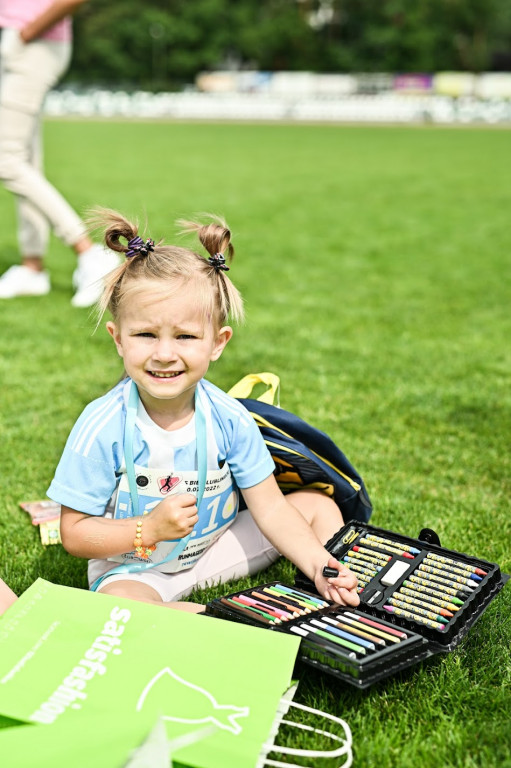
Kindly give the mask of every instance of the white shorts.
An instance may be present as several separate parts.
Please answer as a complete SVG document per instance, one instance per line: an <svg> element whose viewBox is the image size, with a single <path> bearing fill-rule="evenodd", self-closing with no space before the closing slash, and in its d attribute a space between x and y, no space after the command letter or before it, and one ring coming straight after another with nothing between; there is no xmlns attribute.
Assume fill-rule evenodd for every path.
<svg viewBox="0 0 511 768"><path fill-rule="evenodd" d="M163 573L155 569L150 569L137 573L117 574L107 577L102 581L98 591L108 584L117 581L131 580L141 582L155 589L164 602L178 601L183 597L190 594L195 587L203 588L256 573L274 563L279 558L279 553L264 536L253 519L249 511L246 509L241 511L236 519L226 532L219 537L192 568L176 573ZM89 561L88 572L89 585L119 564L106 560L93 559Z"/></svg>

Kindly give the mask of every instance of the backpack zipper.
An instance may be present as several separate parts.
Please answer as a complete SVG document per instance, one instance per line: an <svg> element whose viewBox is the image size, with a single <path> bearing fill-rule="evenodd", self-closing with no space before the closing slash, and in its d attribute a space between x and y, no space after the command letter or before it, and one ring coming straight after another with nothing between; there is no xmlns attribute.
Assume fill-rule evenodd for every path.
<svg viewBox="0 0 511 768"><path fill-rule="evenodd" d="M360 491L361 487L359 484L341 471L330 462L312 450L311 451L315 456L326 464L349 483L354 490ZM307 457L297 451L265 439L265 443L269 446L276 448L291 454L299 456L307 461ZM293 438L277 428L275 429L291 439Z"/></svg>

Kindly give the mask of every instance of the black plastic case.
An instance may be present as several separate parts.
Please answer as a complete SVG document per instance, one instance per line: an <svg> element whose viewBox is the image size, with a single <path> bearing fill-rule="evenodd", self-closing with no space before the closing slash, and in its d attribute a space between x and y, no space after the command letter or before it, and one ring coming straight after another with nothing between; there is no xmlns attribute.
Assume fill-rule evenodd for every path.
<svg viewBox="0 0 511 768"><path fill-rule="evenodd" d="M325 546L340 562L350 550L354 572L359 558L353 555L353 545L373 550L374 556L391 557L373 576L365 575L367 582L360 584L360 604L356 610L324 601L326 605L307 616L273 624L258 618L257 614L247 615L224 601L241 596L250 597L256 592L275 587L280 582L273 582L237 592L212 601L206 606L206 613L216 617L294 634L293 627L301 629L303 624L317 627L312 620L324 622L324 618L342 623L348 622L356 629L367 621L373 621L392 632L401 632L405 635L399 642L393 641L375 650L366 649L362 656L312 633L302 637L299 654L300 660L362 689L413 665L435 654L453 650L510 577L502 574L498 565L455 551L442 548L435 531L424 529L417 540L363 523L354 522L344 526ZM395 593L414 577L424 577L425 558L432 555L450 559L459 564L485 572L471 589L460 582L455 596L443 591L452 587L435 590L444 595L444 602L452 605L452 597L456 597L458 610L448 610L452 617L442 617L444 629L439 629L440 621L428 626L420 620L388 612L382 607L397 599ZM297 590L310 597L318 598L314 584L302 574L298 573L293 587L280 583L284 588ZM427 573L425 578L442 585L441 579L448 581L459 575L457 566L445 564L438 569L442 575ZM369 535L392 541L396 548L410 548L420 550L411 557L384 549L381 542L363 542ZM416 591L421 585L413 582L414 597L411 604L403 601L414 613L419 605L418 600L429 603L427 594ZM402 564L395 567L407 569L392 585L382 582L396 562ZM337 632L341 627L332 624Z"/></svg>

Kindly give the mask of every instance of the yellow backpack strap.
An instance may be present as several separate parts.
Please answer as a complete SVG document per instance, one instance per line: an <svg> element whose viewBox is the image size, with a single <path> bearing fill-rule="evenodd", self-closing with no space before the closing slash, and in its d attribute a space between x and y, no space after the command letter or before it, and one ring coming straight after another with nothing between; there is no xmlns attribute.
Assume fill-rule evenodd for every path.
<svg viewBox="0 0 511 768"><path fill-rule="evenodd" d="M228 394L233 397L238 398L249 398L254 387L258 384L264 384L269 388L255 399L266 403L280 406L280 378L275 374L268 372L254 374L248 374L239 381L229 390Z"/></svg>

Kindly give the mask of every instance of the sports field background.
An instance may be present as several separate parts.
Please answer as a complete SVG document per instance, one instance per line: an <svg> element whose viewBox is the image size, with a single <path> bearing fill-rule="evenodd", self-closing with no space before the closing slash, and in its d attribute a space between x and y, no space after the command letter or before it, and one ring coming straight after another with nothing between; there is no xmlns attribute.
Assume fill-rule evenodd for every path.
<svg viewBox="0 0 511 768"><path fill-rule="evenodd" d="M326 431L340 446L365 479L374 507L372 524L414 537L424 526L436 529L444 546L499 563L505 573L511 570L510 473L510 361L511 145L508 130L291 125L261 125L48 121L44 131L48 175L82 214L89 205L102 204L147 221L146 236L176 242L174 220L203 211L223 214L232 228L237 254L230 274L246 299L247 320L208 377L225 390L247 373L268 370L281 375L281 405ZM103 327L96 332L88 312L70 307L73 255L53 238L49 260L53 289L49 297L1 302L0 369L2 392L0 455L3 503L0 518L0 574L18 594L38 578L86 588L86 563L67 555L60 546L44 549L19 501L43 498L70 428L85 404L114 384L121 372L121 363ZM298 700L345 718L353 730L356 767L511 767L511 589L509 585L494 601L458 649L362 692L300 666ZM17 259L13 200L1 189L0 271ZM292 577L292 567L281 562L253 581ZM337 762L309 761L304 764L332 767ZM217 596L215 588L200 598Z"/></svg>

